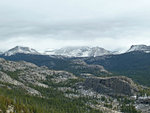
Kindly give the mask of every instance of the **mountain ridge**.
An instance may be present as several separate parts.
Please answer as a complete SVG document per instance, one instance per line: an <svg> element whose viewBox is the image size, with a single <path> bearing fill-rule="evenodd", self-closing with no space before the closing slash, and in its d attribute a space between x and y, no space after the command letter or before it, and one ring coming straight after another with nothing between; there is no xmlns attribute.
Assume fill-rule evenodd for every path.
<svg viewBox="0 0 150 113"><path fill-rule="evenodd" d="M144 45L145 44L141 44L139 45L132 45L126 52L122 53L121 53L118 51L110 51L98 46L93 47L85 46L72 46L64 47L59 49L47 50L43 53L41 53L32 48L20 46L16 46L12 48L5 52L0 52L0 55L2 55L2 54L6 56L9 56L14 55L18 53L30 54L34 54L39 55L37 54L45 55L56 56L73 57L95 57L109 55L114 55L128 53L128 52L141 51L146 53L150 53L150 46Z"/></svg>
<svg viewBox="0 0 150 113"><path fill-rule="evenodd" d="M45 54L50 55L59 55L71 57L93 57L106 55L114 53L112 52L107 50L101 47L96 46L96 47L81 46L71 46L69 47L65 47L58 49L49 51L45 51Z"/></svg>
<svg viewBox="0 0 150 113"><path fill-rule="evenodd" d="M34 49L27 47L19 46L15 46L15 47L3 53L5 56L9 56L14 55L18 53L31 54L41 54Z"/></svg>
<svg viewBox="0 0 150 113"><path fill-rule="evenodd" d="M140 45L132 45L128 51L126 52L138 51L142 51L146 53L150 53L150 46L149 46L142 44Z"/></svg>

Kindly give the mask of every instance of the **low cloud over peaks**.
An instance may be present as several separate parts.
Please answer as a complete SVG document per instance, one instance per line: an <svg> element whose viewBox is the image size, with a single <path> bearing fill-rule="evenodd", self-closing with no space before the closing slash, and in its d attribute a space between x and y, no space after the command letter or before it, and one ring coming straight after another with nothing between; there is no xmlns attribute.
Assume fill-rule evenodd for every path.
<svg viewBox="0 0 150 113"><path fill-rule="evenodd" d="M2 16L0 19L0 43L3 50L5 50L13 46L18 45L30 46L43 52L47 48L59 48L65 46L100 46L110 50L118 50L123 51L127 49L130 45L135 44L145 44L150 45L150 41L149 37L150 33L150 26L149 22L150 14L149 15L150 10L149 6L150 2L146 0L134 0L130 1L128 0L124 1L114 0L111 1L107 0L79 0L61 0L63 1L55 0L56 1L48 0L41 1L39 0L24 0L20 1L16 0L9 0L5 1L0 1L0 13Z"/></svg>

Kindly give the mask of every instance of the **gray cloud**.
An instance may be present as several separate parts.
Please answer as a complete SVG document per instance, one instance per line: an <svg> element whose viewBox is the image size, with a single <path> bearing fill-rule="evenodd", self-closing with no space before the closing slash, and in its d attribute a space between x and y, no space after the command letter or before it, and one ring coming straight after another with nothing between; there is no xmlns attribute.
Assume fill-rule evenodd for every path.
<svg viewBox="0 0 150 113"><path fill-rule="evenodd" d="M150 17L150 9L149 7L150 1L146 0L110 0L62 0L42 0L44 1L38 0L7 0L3 1L0 1L0 41L1 49L5 50L14 46L17 45L31 46L32 47L42 51L47 48L59 48L65 46L79 46L77 45L101 46L111 50L126 50L130 45L135 44L140 44L142 43L150 45L150 39L149 41L150 33L150 25L149 21Z"/></svg>

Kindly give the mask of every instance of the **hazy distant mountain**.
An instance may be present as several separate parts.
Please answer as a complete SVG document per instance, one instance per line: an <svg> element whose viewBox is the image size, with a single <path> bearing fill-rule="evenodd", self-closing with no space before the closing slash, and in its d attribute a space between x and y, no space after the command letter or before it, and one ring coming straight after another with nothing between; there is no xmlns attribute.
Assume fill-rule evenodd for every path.
<svg viewBox="0 0 150 113"><path fill-rule="evenodd" d="M148 53L150 53L150 46L144 45L132 45L128 51L126 52L138 51L142 51Z"/></svg>
<svg viewBox="0 0 150 113"><path fill-rule="evenodd" d="M105 48L97 47L92 47L82 46L80 47L65 47L60 49L49 51L45 51L45 54L50 55L59 55L71 57L93 57L106 55L114 53L113 52L103 49Z"/></svg>
<svg viewBox="0 0 150 113"><path fill-rule="evenodd" d="M14 55L18 53L31 54L41 54L39 53L34 49L27 47L26 47L17 46L5 52L4 53L5 56L9 56Z"/></svg>

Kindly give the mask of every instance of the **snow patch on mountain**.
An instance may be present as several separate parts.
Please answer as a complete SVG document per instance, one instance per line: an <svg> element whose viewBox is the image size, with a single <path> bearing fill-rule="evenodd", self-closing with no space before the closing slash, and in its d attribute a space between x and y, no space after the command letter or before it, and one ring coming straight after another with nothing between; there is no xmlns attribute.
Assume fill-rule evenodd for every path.
<svg viewBox="0 0 150 113"><path fill-rule="evenodd" d="M146 53L150 53L150 46L144 45L132 45L128 51L126 52L138 51L142 51Z"/></svg>
<svg viewBox="0 0 150 113"><path fill-rule="evenodd" d="M113 52L103 49L105 48L97 47L91 47L85 46L81 46L79 47L65 47L60 49L52 50L48 51L50 50L45 51L45 54L50 55L59 55L71 57L93 57L106 55L114 53Z"/></svg>
<svg viewBox="0 0 150 113"><path fill-rule="evenodd" d="M18 53L31 54L41 54L34 49L27 47L17 46L9 50L4 53L5 56L9 56L14 55Z"/></svg>

